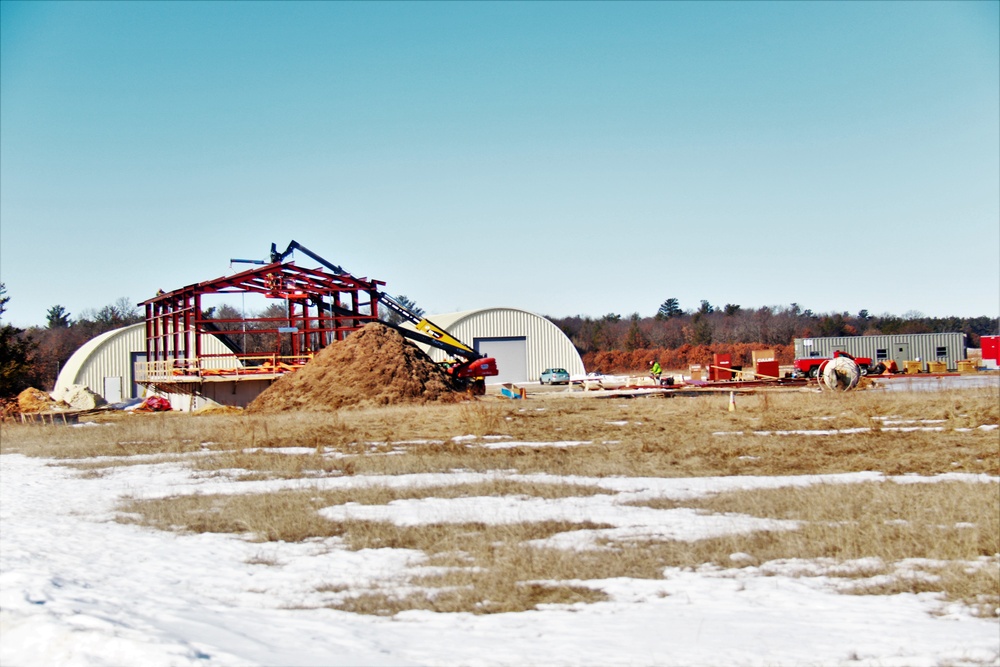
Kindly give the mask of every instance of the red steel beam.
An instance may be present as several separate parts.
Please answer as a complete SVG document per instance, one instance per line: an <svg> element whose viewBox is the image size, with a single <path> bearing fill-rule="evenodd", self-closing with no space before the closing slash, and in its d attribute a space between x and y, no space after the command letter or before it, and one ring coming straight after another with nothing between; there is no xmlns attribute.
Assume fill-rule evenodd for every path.
<svg viewBox="0 0 1000 667"><path fill-rule="evenodd" d="M147 360L191 360L203 356L201 335L214 333L202 327L202 297L207 294L258 293L271 298L288 299L287 323L298 330L290 336L293 355L313 353L335 340L343 340L346 335L378 317L379 288L385 282L343 274L330 274L321 269L311 269L279 262L258 267L232 275L189 285L167 293L162 292L141 304L145 306L146 318ZM276 339L276 352L280 354L281 335L277 328L255 329L254 333L274 334ZM234 323L262 322L265 318L226 319ZM360 301L363 293L369 298L367 304ZM310 303L316 306L315 316L311 312ZM366 305L371 314L361 312Z"/></svg>

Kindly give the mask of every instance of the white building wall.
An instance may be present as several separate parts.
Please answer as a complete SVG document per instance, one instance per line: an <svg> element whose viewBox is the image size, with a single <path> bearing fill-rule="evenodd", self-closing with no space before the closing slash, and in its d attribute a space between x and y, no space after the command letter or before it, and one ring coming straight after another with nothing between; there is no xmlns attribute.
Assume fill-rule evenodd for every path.
<svg viewBox="0 0 1000 667"><path fill-rule="evenodd" d="M57 396L71 385L83 384L96 393L104 396L104 378L109 377L120 377L123 397L131 396L134 371L132 364L133 353L145 354L146 342L144 321L136 324L103 333L84 344L67 360L57 379L54 392ZM228 356L208 360L203 366L209 368L235 367L240 365L235 356L214 336L204 335L202 340L203 350L207 353Z"/></svg>
<svg viewBox="0 0 1000 667"><path fill-rule="evenodd" d="M131 366L131 352L145 350L145 335L144 322L126 327L103 333L84 344L69 358L60 372L56 382L54 394L59 395L71 385L80 384L86 385L89 389L104 396L104 377L120 377L122 381L122 393L127 396L131 394L131 384L133 373Z"/></svg>
<svg viewBox="0 0 1000 667"><path fill-rule="evenodd" d="M431 316L427 318L467 345L475 347L476 338L511 338L524 337L526 341L526 358L525 379L536 380L542 370L552 367L563 367L572 375L583 375L585 371L582 359L570 340L555 324L543 317L527 311L511 308L494 308ZM433 360L442 361L449 357L445 352L434 348L426 349Z"/></svg>

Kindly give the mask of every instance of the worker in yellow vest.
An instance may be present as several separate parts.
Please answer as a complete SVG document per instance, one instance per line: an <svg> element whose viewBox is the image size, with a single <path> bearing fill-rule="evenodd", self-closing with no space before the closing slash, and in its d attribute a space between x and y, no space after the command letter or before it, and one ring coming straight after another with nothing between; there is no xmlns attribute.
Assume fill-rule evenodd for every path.
<svg viewBox="0 0 1000 667"><path fill-rule="evenodd" d="M660 378L662 371L662 369L657 359L649 362L650 368L650 375L656 382L658 385L660 382Z"/></svg>

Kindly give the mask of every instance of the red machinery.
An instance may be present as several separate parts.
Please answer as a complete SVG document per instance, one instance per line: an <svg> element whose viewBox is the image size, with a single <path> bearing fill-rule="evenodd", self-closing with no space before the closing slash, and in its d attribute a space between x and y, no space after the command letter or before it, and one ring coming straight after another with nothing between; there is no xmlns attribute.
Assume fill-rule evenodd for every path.
<svg viewBox="0 0 1000 667"><path fill-rule="evenodd" d="M815 378L821 374L825 365L831 358L813 357L799 358L794 361L794 368L796 373L802 375ZM838 350L834 352L833 358L844 356L853 360L859 367L862 375L866 375L871 367L872 363L871 358L861 357L855 357L847 353Z"/></svg>

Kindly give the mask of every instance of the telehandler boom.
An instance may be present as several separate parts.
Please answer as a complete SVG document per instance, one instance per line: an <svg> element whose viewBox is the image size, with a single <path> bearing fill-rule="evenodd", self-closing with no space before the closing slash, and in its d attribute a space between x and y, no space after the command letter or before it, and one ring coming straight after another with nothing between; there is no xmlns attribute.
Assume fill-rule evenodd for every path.
<svg viewBox="0 0 1000 667"><path fill-rule="evenodd" d="M499 373L495 359L479 353L428 319L416 314L397 299L384 292L378 291L377 301L397 315L414 326L415 330L386 321L381 323L396 329L405 338L443 350L448 354L461 359L444 363L446 371L462 383L474 394L485 394L485 378ZM262 264L282 262L295 251L300 251L337 275L353 277L350 273L310 250L293 239L284 251L278 252L276 244L272 243L269 262L261 260L231 259L231 262ZM334 306L325 303L325 307L337 310Z"/></svg>

